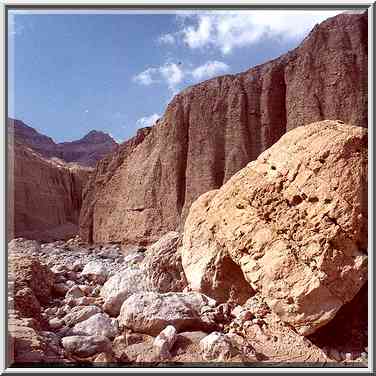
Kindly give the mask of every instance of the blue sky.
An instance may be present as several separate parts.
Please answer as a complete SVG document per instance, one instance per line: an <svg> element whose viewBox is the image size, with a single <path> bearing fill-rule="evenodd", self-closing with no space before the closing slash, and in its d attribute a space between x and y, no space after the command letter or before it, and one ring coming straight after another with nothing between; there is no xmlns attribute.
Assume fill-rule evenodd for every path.
<svg viewBox="0 0 376 376"><path fill-rule="evenodd" d="M114 14L99 12L62 13L24 12L17 10L9 13L8 47L9 116L19 119L59 142L79 139L93 129L105 131L110 134L118 141L123 141L133 136L139 127L152 124L164 111L167 104L177 92L186 87L214 76L242 71L276 57L297 46L315 24L338 13L334 11L212 11L168 13L123 12Z"/></svg>

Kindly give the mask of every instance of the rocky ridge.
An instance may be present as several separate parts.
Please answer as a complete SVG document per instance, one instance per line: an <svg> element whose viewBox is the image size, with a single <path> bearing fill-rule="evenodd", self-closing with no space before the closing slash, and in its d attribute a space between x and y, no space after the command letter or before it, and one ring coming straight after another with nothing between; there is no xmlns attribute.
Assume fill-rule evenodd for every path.
<svg viewBox="0 0 376 376"><path fill-rule="evenodd" d="M218 188L248 163L273 144L288 130L323 119L338 119L356 126L367 127L367 57L367 14L341 14L317 25L297 48L278 58L239 74L217 77L186 89L174 97L162 118L150 129L143 131L99 163L85 193L80 218L80 234L85 241L92 242L116 241L126 243L150 244L169 231L181 230L191 204L203 193Z"/></svg>
<svg viewBox="0 0 376 376"><path fill-rule="evenodd" d="M51 138L41 134L21 121L8 118L8 135L10 139L14 139L25 146L30 148L38 153L43 157L48 158L57 158L68 163L73 163L88 167L95 167L96 163L106 155L116 149L118 145L111 136L103 132L93 130L79 140L70 142L55 143Z"/></svg>

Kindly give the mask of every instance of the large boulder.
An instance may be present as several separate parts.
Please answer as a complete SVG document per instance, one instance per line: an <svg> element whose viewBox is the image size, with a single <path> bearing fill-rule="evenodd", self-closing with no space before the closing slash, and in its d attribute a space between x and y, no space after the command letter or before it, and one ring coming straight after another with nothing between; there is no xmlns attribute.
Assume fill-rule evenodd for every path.
<svg viewBox="0 0 376 376"><path fill-rule="evenodd" d="M20 365L24 366L32 363L36 364L47 363L65 363L63 351L55 334L50 332L39 331L38 327L35 324L35 320L21 317L20 312L11 310L8 313L8 336L9 366L15 366Z"/></svg>
<svg viewBox="0 0 376 376"><path fill-rule="evenodd" d="M93 315L87 319L76 324L72 329L72 333L76 335L99 336L103 336L107 337L111 339L115 338L118 333L118 325L116 320L110 318L107 314L103 313L98 313Z"/></svg>
<svg viewBox="0 0 376 376"><path fill-rule="evenodd" d="M100 284L103 284L107 279L108 275L108 271L104 265L100 262L96 261L90 261L90 262L86 264L82 272L81 271L81 275L87 277L88 279Z"/></svg>
<svg viewBox="0 0 376 376"><path fill-rule="evenodd" d="M201 313L204 307L213 307L217 304L214 300L202 294L196 292L184 293L165 293L147 292L132 295L123 303L118 320L121 327L128 328L136 332L157 336L166 326L171 325L175 327L177 331L192 329L199 330L206 330L211 327L211 323L207 321Z"/></svg>
<svg viewBox="0 0 376 376"><path fill-rule="evenodd" d="M9 264L9 280L12 281L11 287L9 293L14 299L14 308L20 312L23 317L32 317L41 320L41 315L40 306L48 303L51 297L52 288L54 283L54 275L49 268L39 262L37 258L28 256L22 256L19 254L13 254L8 258Z"/></svg>
<svg viewBox="0 0 376 376"><path fill-rule="evenodd" d="M131 295L135 293L150 291L165 293L166 292L181 292L187 285L182 265L180 250L178 247L181 243L181 235L176 232L169 232L149 248L146 255L141 263L137 263L137 259L133 259L134 262L125 269L109 278L103 286L99 295L105 298L104 309L110 316L118 316L123 302Z"/></svg>
<svg viewBox="0 0 376 376"><path fill-rule="evenodd" d="M111 316L118 316L123 303L128 297L134 293L147 291L144 273L139 266L135 265L129 267L109 278L103 286L100 292L100 296L104 298L105 301L103 309Z"/></svg>
<svg viewBox="0 0 376 376"><path fill-rule="evenodd" d="M106 353L111 352L111 342L107 337L103 336L97 336L67 336L62 339L62 344L65 350L71 354L76 355L80 357L89 357L99 353L106 352Z"/></svg>
<svg viewBox="0 0 376 376"><path fill-rule="evenodd" d="M9 254L14 254L27 252L28 253L37 253L40 251L41 247L40 243L38 241L34 240L30 240L22 238L15 238L8 243L8 250Z"/></svg>
<svg viewBox="0 0 376 376"><path fill-rule="evenodd" d="M236 275L243 275L253 289L261 293L268 305L281 319L294 327L300 334L308 335L332 319L341 306L353 298L367 279L367 131L363 128L346 125L339 121L323 121L294 129L281 138L278 142L231 178L222 188L201 198L201 211L193 204L185 226L182 254L184 270L191 288L197 291L211 291L213 296L221 294L225 264L217 261L229 257L239 266Z"/></svg>
<svg viewBox="0 0 376 376"><path fill-rule="evenodd" d="M143 261L142 265L146 286L148 291L157 291L162 293L169 292L181 292L187 285L182 265L180 249L178 248L181 244L181 235L177 232L169 232L149 248Z"/></svg>
<svg viewBox="0 0 376 376"><path fill-rule="evenodd" d="M231 299L239 304L243 304L248 298L254 294L254 290L247 281L239 267L231 258L227 250L220 245L214 238L215 233L207 230L207 226L200 226L205 223L207 210L212 198L216 195L217 189L206 193L199 197L193 204L186 222L184 240L184 247L182 251L182 261L186 277L192 290L201 292L214 298L221 303Z"/></svg>
<svg viewBox="0 0 376 376"><path fill-rule="evenodd" d="M66 325L71 326L78 324L78 323L86 320L92 316L96 314L101 313L101 309L96 306L92 305L90 306L77 306L73 308L72 309L67 315L65 315L63 319Z"/></svg>

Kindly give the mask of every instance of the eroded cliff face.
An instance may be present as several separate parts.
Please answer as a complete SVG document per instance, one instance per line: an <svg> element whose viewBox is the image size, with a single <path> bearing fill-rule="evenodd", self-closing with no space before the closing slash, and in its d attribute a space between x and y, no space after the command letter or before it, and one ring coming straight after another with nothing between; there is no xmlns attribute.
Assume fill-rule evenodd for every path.
<svg viewBox="0 0 376 376"><path fill-rule="evenodd" d="M78 166L69 166L44 158L38 153L16 140L11 140L8 147L8 240L17 237L22 237L44 241L58 240L71 237L78 233L78 221L82 200L82 191L92 169Z"/></svg>
<svg viewBox="0 0 376 376"><path fill-rule="evenodd" d="M181 229L191 204L203 193L220 187L233 175L275 142L288 130L323 119L338 119L357 126L367 127L367 15L343 14L330 19L315 27L298 48L272 61L255 67L243 73L218 77L188 88L173 98L163 117L148 132L142 132L128 142L121 145L117 151L100 162L85 192L80 218L80 234L86 240L96 242L150 243L169 231Z"/></svg>

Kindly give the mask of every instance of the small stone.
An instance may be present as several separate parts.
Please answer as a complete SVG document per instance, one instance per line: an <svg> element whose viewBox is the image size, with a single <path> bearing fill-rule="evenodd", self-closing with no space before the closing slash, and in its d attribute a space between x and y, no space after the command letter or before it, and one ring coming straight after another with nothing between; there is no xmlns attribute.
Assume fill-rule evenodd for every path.
<svg viewBox="0 0 376 376"><path fill-rule="evenodd" d="M58 308L56 307L52 307L45 309L44 313L45 312L47 315L51 316L52 315L56 315L58 310Z"/></svg>
<svg viewBox="0 0 376 376"><path fill-rule="evenodd" d="M53 291L56 295L61 296L65 296L65 295L68 291L70 288L70 286L66 283L55 283L53 287Z"/></svg>
<svg viewBox="0 0 376 376"><path fill-rule="evenodd" d="M231 314L235 317L238 317L243 310L243 307L239 305L238 305L232 310Z"/></svg>
<svg viewBox="0 0 376 376"><path fill-rule="evenodd" d="M53 329L58 329L62 327L64 323L61 319L57 318L52 318L54 319L49 320L49 326Z"/></svg>
<svg viewBox="0 0 376 376"><path fill-rule="evenodd" d="M86 320L92 316L96 314L101 312L100 308L96 306L77 306L72 309L63 319L66 324L66 325L71 326L78 324L78 323Z"/></svg>
<svg viewBox="0 0 376 376"><path fill-rule="evenodd" d="M177 336L177 332L174 326L170 325L168 325L155 339L153 345L153 347L156 352L160 358L161 359L169 359L171 356L170 351L176 340Z"/></svg>
<svg viewBox="0 0 376 376"><path fill-rule="evenodd" d="M212 332L212 333L204 338L200 342L200 348L202 352L203 358L208 361L213 360L221 362L227 361L231 356L231 342L226 337L223 333L216 332Z"/></svg>
<svg viewBox="0 0 376 376"><path fill-rule="evenodd" d="M83 270L83 264L79 261L77 261L73 263L71 270L75 272L79 272Z"/></svg>
<svg viewBox="0 0 376 376"><path fill-rule="evenodd" d="M345 353L344 354L344 360L346 361L350 361L354 359L353 354L349 352Z"/></svg>
<svg viewBox="0 0 376 376"><path fill-rule="evenodd" d="M103 353L98 354L95 358L93 362L96 363L104 363L106 364L114 362L114 359L110 353L106 352L101 352Z"/></svg>
<svg viewBox="0 0 376 376"><path fill-rule="evenodd" d="M66 298L80 298L85 296L84 292L76 285L72 287L67 291L66 295Z"/></svg>

